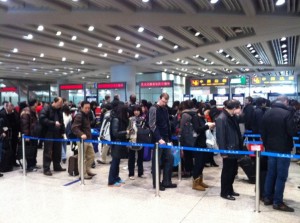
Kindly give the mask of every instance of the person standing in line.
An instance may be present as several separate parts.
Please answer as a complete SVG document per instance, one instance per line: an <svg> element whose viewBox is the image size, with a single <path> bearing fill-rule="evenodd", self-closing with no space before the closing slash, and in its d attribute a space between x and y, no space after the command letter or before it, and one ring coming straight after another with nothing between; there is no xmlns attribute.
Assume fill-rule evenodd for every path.
<svg viewBox="0 0 300 223"><path fill-rule="evenodd" d="M166 144L171 142L171 130L169 120L169 116L168 112L167 105L169 99L169 95L166 93L162 93L157 104L152 106L149 111L149 127L153 134L154 143L158 143L162 145ZM178 186L171 181L174 158L172 154L171 149L159 149L158 153L159 159L159 166L163 166L163 179L161 183L159 183L159 190L163 191L167 188L175 188ZM155 162L156 156L154 151L152 159L152 166L153 188L157 187L156 186L156 173ZM160 175L160 171L159 172Z"/></svg>
<svg viewBox="0 0 300 223"><path fill-rule="evenodd" d="M74 119L74 121L71 128L73 133L79 138L85 140L90 139L88 140L92 139L91 130L91 126L89 114L90 114L90 103L87 101L82 101L80 106L81 108L80 112L77 113ZM91 171L92 163L94 162L95 156L94 149L92 143L90 143L84 142L84 158L83 156L84 162L83 173L84 179L92 179L92 177L96 175L96 174ZM81 163L81 159L82 159L80 150L78 153L78 167L80 167ZM78 148L80 149L81 147L81 142L78 142ZM79 169L79 173L81 172L81 168L77 168Z"/></svg>
<svg viewBox="0 0 300 223"><path fill-rule="evenodd" d="M288 98L285 96L279 96L273 104L272 102L271 109L266 112L263 117L262 122L262 138L265 151L286 154L290 154L292 150L293 146L293 136L295 136L297 132L296 124L294 121L294 112L292 108L288 107ZM269 156L268 159L268 166L267 173L264 190L264 205L273 205L273 209L281 211L290 212L294 212L294 209L286 205L283 201L283 197L285 186L286 180L287 180L290 163L290 158L274 157Z"/></svg>
<svg viewBox="0 0 300 223"><path fill-rule="evenodd" d="M44 130L45 134L45 138L52 139L62 139L65 134L65 128L63 120L63 116L61 110L63 103L63 99L60 97L55 97L51 105L47 105L43 107L42 111L40 113L40 121ZM52 172L50 170L51 161L53 161L53 167L54 171L65 171L66 169L61 167L60 163L61 161L61 142L57 141L48 141L48 140L44 142L43 161L44 175L48 176L52 176Z"/></svg>
<svg viewBox="0 0 300 223"><path fill-rule="evenodd" d="M232 99L224 101L224 107L221 113L216 119L216 139L220 150L241 150L243 146L243 142L239 126L237 119L235 115L241 113L241 103L237 100ZM233 185L235 177L237 173L238 166L237 159L237 155L229 154L221 154L223 161L223 166L221 176L221 192L220 196L225 199L231 200L235 200L235 197L240 195L233 190Z"/></svg>
<svg viewBox="0 0 300 223"><path fill-rule="evenodd" d="M72 117L70 107L66 104L62 106L63 119L66 130L66 135L68 136L70 133L71 129ZM62 142L62 163L65 164L67 159L67 142Z"/></svg>

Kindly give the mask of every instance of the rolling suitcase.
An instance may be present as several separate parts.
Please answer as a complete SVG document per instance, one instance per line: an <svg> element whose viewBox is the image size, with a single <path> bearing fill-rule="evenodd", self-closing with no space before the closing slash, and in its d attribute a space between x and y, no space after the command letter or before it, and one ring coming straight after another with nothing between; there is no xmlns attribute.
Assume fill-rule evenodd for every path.
<svg viewBox="0 0 300 223"><path fill-rule="evenodd" d="M74 155L69 157L68 167L68 171L69 175L74 176L75 176L79 175L78 164L78 155Z"/></svg>
<svg viewBox="0 0 300 223"><path fill-rule="evenodd" d="M254 184L255 184L256 175L255 172L255 164L254 164L249 156L244 156L238 160L238 164L243 170L247 176L249 180L249 183Z"/></svg>

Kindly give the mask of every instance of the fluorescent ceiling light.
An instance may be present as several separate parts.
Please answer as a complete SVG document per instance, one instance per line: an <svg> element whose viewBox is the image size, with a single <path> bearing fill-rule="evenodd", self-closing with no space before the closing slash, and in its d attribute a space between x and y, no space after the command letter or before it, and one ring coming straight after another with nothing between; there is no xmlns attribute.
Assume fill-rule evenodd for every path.
<svg viewBox="0 0 300 223"><path fill-rule="evenodd" d="M42 53L41 52L40 57L44 57L44 53Z"/></svg>
<svg viewBox="0 0 300 223"><path fill-rule="evenodd" d="M82 60L81 63L82 65L85 64L85 61Z"/></svg>
<svg viewBox="0 0 300 223"><path fill-rule="evenodd" d="M66 57L62 57L62 61L66 61Z"/></svg>
<svg viewBox="0 0 300 223"><path fill-rule="evenodd" d="M71 39L71 40L75 41L77 38L77 36L73 35Z"/></svg>
<svg viewBox="0 0 300 223"><path fill-rule="evenodd" d="M94 30L94 26L89 26L88 31L90 31L90 32Z"/></svg>
<svg viewBox="0 0 300 223"><path fill-rule="evenodd" d="M98 43L98 47L102 47L104 45L102 43Z"/></svg>
<svg viewBox="0 0 300 223"><path fill-rule="evenodd" d="M141 44L138 44L137 43L136 48L140 48L141 46Z"/></svg>
<svg viewBox="0 0 300 223"><path fill-rule="evenodd" d="M88 52L88 48L84 48L82 51L82 52L87 53Z"/></svg>
<svg viewBox="0 0 300 223"><path fill-rule="evenodd" d="M284 4L285 2L285 0L276 0L278 1L274 4L277 6L280 6Z"/></svg>
<svg viewBox="0 0 300 223"><path fill-rule="evenodd" d="M118 52L120 54L124 51L121 49L119 49Z"/></svg>
<svg viewBox="0 0 300 223"><path fill-rule="evenodd" d="M43 31L44 29L45 28L41 25L40 24L37 28L38 31Z"/></svg>
<svg viewBox="0 0 300 223"><path fill-rule="evenodd" d="M138 30L138 32L143 32L144 31L144 27L139 27Z"/></svg>
<svg viewBox="0 0 300 223"><path fill-rule="evenodd" d="M247 45L248 48L252 46L250 43L248 44Z"/></svg>
<svg viewBox="0 0 300 223"><path fill-rule="evenodd" d="M164 37L161 35L160 34L157 38L158 40L162 40Z"/></svg>
<svg viewBox="0 0 300 223"><path fill-rule="evenodd" d="M150 1L148 0L142 0L142 2L146 3Z"/></svg>
<svg viewBox="0 0 300 223"><path fill-rule="evenodd" d="M288 45L284 44L280 47L282 48L286 48L287 46Z"/></svg>
<svg viewBox="0 0 300 223"><path fill-rule="evenodd" d="M195 36L199 36L200 34L200 32L197 32L196 31Z"/></svg>
<svg viewBox="0 0 300 223"><path fill-rule="evenodd" d="M63 47L64 46L64 42L62 41L60 41L59 44L60 47Z"/></svg>
<svg viewBox="0 0 300 223"><path fill-rule="evenodd" d="M286 40L286 37L283 37L279 40L284 41Z"/></svg>
<svg viewBox="0 0 300 223"><path fill-rule="evenodd" d="M31 59L34 61L37 59L35 58Z"/></svg>
<svg viewBox="0 0 300 223"><path fill-rule="evenodd" d="M211 0L210 3L212 4L216 4L219 0Z"/></svg>
<svg viewBox="0 0 300 223"><path fill-rule="evenodd" d="M62 34L61 31L57 31L56 36L60 36Z"/></svg>
<svg viewBox="0 0 300 223"><path fill-rule="evenodd" d="M23 39L29 40L33 39L33 35L31 34L26 35L28 36L23 36Z"/></svg>
<svg viewBox="0 0 300 223"><path fill-rule="evenodd" d="M139 58L139 54L135 54L135 58Z"/></svg>
<svg viewBox="0 0 300 223"><path fill-rule="evenodd" d="M174 49L178 49L178 45L174 45L173 49L174 47Z"/></svg>
<svg viewBox="0 0 300 223"><path fill-rule="evenodd" d="M119 36L118 36L114 39L117 41L118 41L122 38Z"/></svg>
<svg viewBox="0 0 300 223"><path fill-rule="evenodd" d="M18 51L17 47L16 49L15 47L12 51L13 53L17 53Z"/></svg>

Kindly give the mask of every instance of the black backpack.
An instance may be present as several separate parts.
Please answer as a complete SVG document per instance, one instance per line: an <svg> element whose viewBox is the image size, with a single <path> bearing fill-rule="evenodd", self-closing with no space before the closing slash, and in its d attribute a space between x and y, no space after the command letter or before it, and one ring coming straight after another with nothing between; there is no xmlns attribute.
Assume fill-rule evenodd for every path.
<svg viewBox="0 0 300 223"><path fill-rule="evenodd" d="M196 140L195 133L193 126L192 121L193 116L197 114L187 113L182 113L182 115L184 114L188 114L190 117L184 124L181 130L180 140L181 144L181 146L185 146L192 147L194 146Z"/></svg>

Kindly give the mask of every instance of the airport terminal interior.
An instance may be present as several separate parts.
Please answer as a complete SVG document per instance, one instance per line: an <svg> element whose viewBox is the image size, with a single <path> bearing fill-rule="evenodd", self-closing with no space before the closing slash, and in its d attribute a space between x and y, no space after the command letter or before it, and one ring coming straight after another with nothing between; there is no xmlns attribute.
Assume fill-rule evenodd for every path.
<svg viewBox="0 0 300 223"><path fill-rule="evenodd" d="M299 100L300 48L300 0L0 0L0 103L8 101L16 106L21 102L35 99L45 102L52 102L55 97L60 96L77 105L83 100L96 101L100 106L106 95L119 95L121 101L129 101L130 94L136 94L138 103L145 99L153 103L158 101L161 93L166 92L170 95L169 106L175 101L190 99L205 102L215 99L220 110L225 100L234 98L243 104L246 96L257 98L262 97L273 101L279 94L284 94L290 99ZM283 199L296 212L280 212L260 202L259 212L255 204L255 185L249 182L243 170L239 168L233 189L240 194L234 202L220 197L220 180L223 160L217 152L214 157L219 167L204 167L204 180L210 187L203 192L192 190L192 178L178 179L178 172L174 168L172 180L178 187L159 192L157 197L152 185L151 162L144 161L145 178L128 179L127 159L121 159L120 176L126 182L119 188L107 187L109 164L97 164L93 171L98 174L82 186L77 176L69 176L67 172L53 172L53 176L45 176L41 168L24 176L21 168L17 167L0 178L0 223L35 222L180 222L300 222L300 181L298 160L292 159ZM38 149L38 166L43 164L43 150ZM67 146L67 157L73 154ZM68 168L68 161L61 166Z"/></svg>

